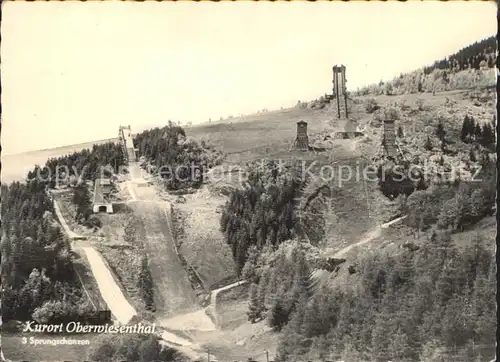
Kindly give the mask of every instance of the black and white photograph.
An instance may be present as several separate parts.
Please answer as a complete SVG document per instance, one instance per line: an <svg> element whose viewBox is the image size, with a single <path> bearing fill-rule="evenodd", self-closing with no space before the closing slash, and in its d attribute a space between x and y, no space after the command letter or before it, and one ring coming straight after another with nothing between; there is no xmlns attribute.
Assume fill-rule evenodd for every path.
<svg viewBox="0 0 500 362"><path fill-rule="evenodd" d="M486 1L316 1L198 1L2 1L1 6L1 361L65 362L496 362L497 334L497 57L497 3Z"/></svg>

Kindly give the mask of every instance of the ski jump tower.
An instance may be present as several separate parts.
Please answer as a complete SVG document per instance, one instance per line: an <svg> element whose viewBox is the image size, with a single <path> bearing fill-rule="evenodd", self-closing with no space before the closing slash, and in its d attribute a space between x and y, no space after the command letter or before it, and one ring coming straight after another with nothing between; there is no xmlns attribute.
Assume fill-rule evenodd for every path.
<svg viewBox="0 0 500 362"><path fill-rule="evenodd" d="M136 155L131 132L131 129L130 124L128 127L122 126L120 126L119 131L119 138L121 142L125 156L129 162L135 162L136 160Z"/></svg>
<svg viewBox="0 0 500 362"><path fill-rule="evenodd" d="M339 66L333 66L333 89L335 93L337 106L338 116L340 119L342 112L345 116L345 118L348 118L347 99L346 78L345 76L346 68L343 64Z"/></svg>
<svg viewBox="0 0 500 362"><path fill-rule="evenodd" d="M333 87L331 95L325 95L326 99L330 101L335 100L337 107L337 113L339 118L342 118L343 114L348 119L347 93L346 82L347 82L345 74L346 72L346 67L343 65L336 65L332 68L333 72Z"/></svg>
<svg viewBox="0 0 500 362"><path fill-rule="evenodd" d="M406 159L404 154L400 147L396 133L396 120L392 119L385 119L383 125L383 133L382 144L384 155L390 159L396 160L397 158Z"/></svg>
<svg viewBox="0 0 500 362"><path fill-rule="evenodd" d="M395 127L395 120L391 119L386 119L388 120L384 120L383 129L383 139L382 144L386 155L395 158L397 154L396 138Z"/></svg>

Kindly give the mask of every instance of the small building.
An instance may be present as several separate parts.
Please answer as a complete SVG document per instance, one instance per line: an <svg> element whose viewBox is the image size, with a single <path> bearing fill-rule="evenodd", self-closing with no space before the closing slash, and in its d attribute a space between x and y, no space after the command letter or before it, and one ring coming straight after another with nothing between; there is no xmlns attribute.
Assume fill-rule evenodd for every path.
<svg viewBox="0 0 500 362"><path fill-rule="evenodd" d="M95 179L94 189L93 210L94 213L105 212L109 213L113 213L113 206L111 201L110 203L110 196L112 188L111 181L110 179Z"/></svg>
<svg viewBox="0 0 500 362"><path fill-rule="evenodd" d="M298 122L297 123L297 135L292 147L293 150L297 150L308 151L309 149L309 142L307 132L307 122L306 122L302 120Z"/></svg>

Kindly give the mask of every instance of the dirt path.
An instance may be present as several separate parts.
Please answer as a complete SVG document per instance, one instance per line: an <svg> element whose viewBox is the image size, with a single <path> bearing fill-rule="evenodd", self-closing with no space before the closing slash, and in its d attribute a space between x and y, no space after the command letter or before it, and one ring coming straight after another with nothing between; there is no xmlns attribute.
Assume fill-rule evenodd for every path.
<svg viewBox="0 0 500 362"><path fill-rule="evenodd" d="M173 317L158 321L159 324L173 330L184 331L195 331L208 332L217 330L216 326L212 320L207 314L206 309L210 307L192 312L175 316Z"/></svg>
<svg viewBox="0 0 500 362"><path fill-rule="evenodd" d="M379 226L373 230L369 232L358 242L350 245L336 252L333 256L335 258L341 258L351 250L354 248L364 245L370 242L381 235L382 229L386 228L406 218L408 216L402 216Z"/></svg>
<svg viewBox="0 0 500 362"><path fill-rule="evenodd" d="M377 228L367 233L363 239L358 242L354 244L352 244L342 249L335 253L333 257L336 258L340 258L342 257L354 248L361 246L368 243L381 235L381 229L382 228L378 227Z"/></svg>
<svg viewBox="0 0 500 362"><path fill-rule="evenodd" d="M248 282L246 280L242 280L240 281L239 281L211 291L211 296L210 305L214 306L215 308L216 303L216 299L218 294L222 291L228 290L246 283Z"/></svg>
<svg viewBox="0 0 500 362"><path fill-rule="evenodd" d="M70 240L82 240L86 239L86 237L75 233L70 229L66 221L63 216L57 201L54 198L53 201L54 210L59 221L64 231L67 235Z"/></svg>
<svg viewBox="0 0 500 362"><path fill-rule="evenodd" d="M164 340L177 345L182 346L191 346L192 344L191 342L186 339L180 337L170 332L164 330L160 332L159 331L159 336Z"/></svg>

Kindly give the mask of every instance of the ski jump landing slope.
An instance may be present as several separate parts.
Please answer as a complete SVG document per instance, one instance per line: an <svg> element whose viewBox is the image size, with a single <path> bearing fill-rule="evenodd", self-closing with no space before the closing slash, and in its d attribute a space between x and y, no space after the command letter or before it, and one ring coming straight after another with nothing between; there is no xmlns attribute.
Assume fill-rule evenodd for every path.
<svg viewBox="0 0 500 362"><path fill-rule="evenodd" d="M129 323L133 317L137 314L135 310L126 299L118 286L115 282L100 253L91 247L82 247L88 259L94 276L97 282L102 297L107 304L111 312L119 323L123 325Z"/></svg>

